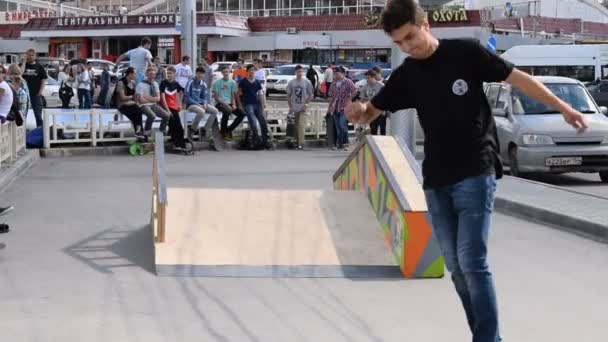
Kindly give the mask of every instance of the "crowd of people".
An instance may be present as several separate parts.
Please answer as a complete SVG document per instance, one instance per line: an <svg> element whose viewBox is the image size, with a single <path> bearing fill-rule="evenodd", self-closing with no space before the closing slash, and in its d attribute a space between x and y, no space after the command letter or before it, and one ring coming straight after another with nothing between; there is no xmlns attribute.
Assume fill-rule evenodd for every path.
<svg viewBox="0 0 608 342"><path fill-rule="evenodd" d="M58 95L64 108L71 108L73 96L77 98L79 109L93 108L93 98L101 108L115 108L132 122L137 140L144 142L148 141L155 121L161 119L159 130L170 135L175 150L188 149L198 132L200 139L207 138L213 145L212 132L217 128L225 141L233 141L233 132L246 118L250 128L246 133L248 147L255 149L270 149L274 146L269 140L269 129L265 114L266 100L265 92L266 76L262 60L255 60L251 65L239 60L233 70L228 67L219 70L221 77L216 79L207 59L203 58L193 70L189 56L183 56L181 63L174 66L162 66L158 57L154 58L150 50L153 41L147 37L142 39L140 46L119 56L117 64L128 59L129 66L113 88L110 71L106 65L102 65L103 70L98 78L94 76L92 64L83 59L74 59L64 66L57 76L59 87ZM326 118L328 144L333 150L348 149L348 124L344 114L344 107L355 97L368 102L383 86L380 71L377 67L366 72L366 83L358 89L351 80L347 78L345 69L339 65L325 69L326 96L329 100ZM21 116L24 121L30 108L35 116L37 128L42 126L43 93L48 76L44 67L36 61L36 52L30 48L23 63L11 65L0 86L0 120L7 117L14 98L20 109ZM306 120L310 102L315 98L319 80L313 68L298 65L295 69L295 78L289 81L286 92L289 111L287 118L287 130L290 146L296 149L304 149ZM386 134L386 115L381 115L368 127L356 127L360 134ZM195 115L189 126L181 122L179 114L183 109ZM207 114L205 126L198 128ZM99 91L97 97L93 96L98 85Z"/></svg>

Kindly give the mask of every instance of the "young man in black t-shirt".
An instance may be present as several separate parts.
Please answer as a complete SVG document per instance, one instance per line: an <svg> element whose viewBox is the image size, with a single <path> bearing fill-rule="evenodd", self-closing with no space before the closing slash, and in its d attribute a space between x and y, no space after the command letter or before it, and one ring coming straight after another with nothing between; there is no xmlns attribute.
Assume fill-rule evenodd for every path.
<svg viewBox="0 0 608 342"><path fill-rule="evenodd" d="M243 109L246 114L253 138L256 145L262 146L268 149L272 148L268 140L268 128L267 123L262 111L263 109L261 105L262 90L263 88L259 80L255 79L255 67L251 64L246 67L248 77L239 81L238 86L239 98L242 103ZM257 126L258 122L260 126L261 138L258 134Z"/></svg>
<svg viewBox="0 0 608 342"><path fill-rule="evenodd" d="M494 121L482 87L483 82L507 81L525 94L560 111L568 123L581 132L587 127L583 115L555 96L539 82L488 51L477 42L470 40L439 40L431 35L428 21L424 12L415 0L391 0L382 16L383 29L402 50L410 56L393 73L383 89L368 103L353 102L346 109L347 118L353 123L369 123L384 111L396 111L408 108L416 108L425 136L425 159L423 163L424 187L434 233L438 241L457 292L463 304L474 342L500 342L497 306L493 282L487 261L487 243L496 182L501 175L502 167L499 159Z"/></svg>
<svg viewBox="0 0 608 342"><path fill-rule="evenodd" d="M42 115L43 103L43 99L42 95L46 85L46 81L48 77L45 68L40 64L36 62L36 53L34 49L29 49L26 53L26 59L20 66L23 74L22 77L26 80L30 96L30 100L35 117L37 127L41 127L43 120Z"/></svg>

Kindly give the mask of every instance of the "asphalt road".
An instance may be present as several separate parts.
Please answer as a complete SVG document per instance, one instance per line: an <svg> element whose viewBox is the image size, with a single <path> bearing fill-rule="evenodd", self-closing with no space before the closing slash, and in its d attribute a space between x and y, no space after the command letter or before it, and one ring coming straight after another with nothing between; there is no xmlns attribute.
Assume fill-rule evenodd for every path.
<svg viewBox="0 0 608 342"><path fill-rule="evenodd" d="M151 157L116 157L43 159L2 194L3 204L15 204L16 210L4 218L13 230L0 238L8 247L0 252L0 332L12 342L32 341L126 341L130 342L179 341L404 341L429 342L470 340L463 312L448 278L432 280L267 279L207 278L159 278L154 275L150 233L146 227L149 219L151 184ZM539 342L604 341L608 335L608 274L605 263L608 258L608 248L604 245L536 224L497 214L491 232L490 260L497 284L504 341ZM301 152L284 151L200 153L192 157L168 155L169 186L229 187L233 188L330 189L331 175L344 158L346 153L314 150Z"/></svg>

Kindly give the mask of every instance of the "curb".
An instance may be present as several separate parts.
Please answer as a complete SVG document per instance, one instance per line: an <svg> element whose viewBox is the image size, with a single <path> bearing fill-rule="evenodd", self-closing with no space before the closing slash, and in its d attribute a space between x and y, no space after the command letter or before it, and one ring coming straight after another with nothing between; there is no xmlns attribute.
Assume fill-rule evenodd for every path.
<svg viewBox="0 0 608 342"><path fill-rule="evenodd" d="M90 146L84 147L79 146L69 147L63 147L47 149L40 149L40 156L46 158L54 158L80 156L100 156L123 155L129 154L129 145L125 144L120 145L104 146L98 146L94 147ZM326 147L325 140L309 140L305 142L304 147L312 149L317 148L322 148ZM194 149L197 151L204 150L208 150L211 145L207 142L194 141ZM276 149L285 150L289 149L285 140L275 141L274 144ZM230 142L227 142L227 151L233 150L238 151L238 141L234 141ZM164 147L169 148L168 143Z"/></svg>
<svg viewBox="0 0 608 342"><path fill-rule="evenodd" d="M12 164L0 173L0 191L4 191L14 181L40 160L40 154L38 150L34 149L35 150L26 150L25 154Z"/></svg>
<svg viewBox="0 0 608 342"><path fill-rule="evenodd" d="M118 146L76 147L68 147L58 148L44 149L40 149L40 156L46 158L70 157L75 156L105 156L123 154L129 154L129 145L116 145Z"/></svg>
<svg viewBox="0 0 608 342"><path fill-rule="evenodd" d="M527 203L523 203L505 198L501 196L497 195L495 199L495 210L501 213L533 221L547 225L551 227L602 243L608 243L608 226L591 221L566 215L559 212L536 207Z"/></svg>

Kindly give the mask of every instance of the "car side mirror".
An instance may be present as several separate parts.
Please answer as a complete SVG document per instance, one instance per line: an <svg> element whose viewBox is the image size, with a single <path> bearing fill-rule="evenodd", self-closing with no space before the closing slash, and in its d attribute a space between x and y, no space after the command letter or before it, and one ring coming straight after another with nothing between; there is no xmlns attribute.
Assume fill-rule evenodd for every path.
<svg viewBox="0 0 608 342"><path fill-rule="evenodd" d="M507 117L507 113L505 109L499 108L495 108L493 109L492 110L492 115L495 116L503 117Z"/></svg>
<svg viewBox="0 0 608 342"><path fill-rule="evenodd" d="M599 109L602 114L607 115L608 115L608 107L604 106L600 106Z"/></svg>

